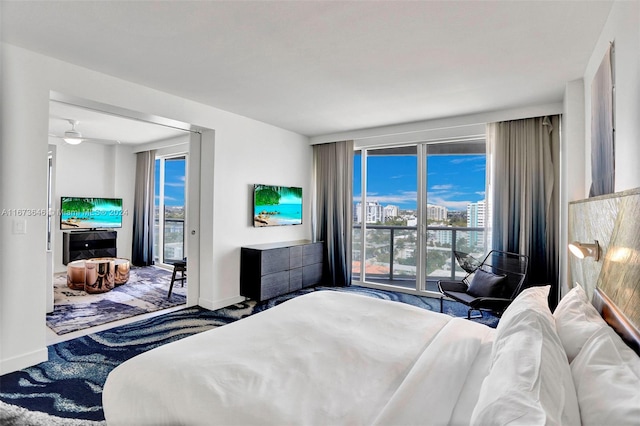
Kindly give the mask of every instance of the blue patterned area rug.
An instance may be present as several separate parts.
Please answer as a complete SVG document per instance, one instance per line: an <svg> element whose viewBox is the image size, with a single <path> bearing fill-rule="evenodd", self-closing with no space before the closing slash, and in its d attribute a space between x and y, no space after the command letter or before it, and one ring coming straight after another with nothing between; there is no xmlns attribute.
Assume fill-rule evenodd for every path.
<svg viewBox="0 0 640 426"><path fill-rule="evenodd" d="M54 311L46 316L47 326L59 335L147 313L180 305L186 303L186 294L187 284L183 285L179 282L174 285L170 301L167 297L172 272L161 268L151 266L149 267L132 267L130 271L130 277L127 283L116 287L109 292L97 294L89 294L81 290L74 290L68 287L66 281L66 275L57 275L54 281Z"/></svg>
<svg viewBox="0 0 640 426"><path fill-rule="evenodd" d="M214 311L208 311L199 307L188 308L53 345L48 348L49 360L35 366L0 377L0 425L87 425L104 424L104 416L102 408L102 388L110 371L129 358L154 348L179 339L226 324L272 307L289 299L312 291L327 290L358 293L377 298L402 302L437 312L441 309L439 300L425 297L353 286L345 288L325 288L307 289L279 297L260 304L253 301L248 301ZM445 312L453 316L466 317L466 307L455 302L444 301ZM480 322L496 327L498 319L485 313Z"/></svg>

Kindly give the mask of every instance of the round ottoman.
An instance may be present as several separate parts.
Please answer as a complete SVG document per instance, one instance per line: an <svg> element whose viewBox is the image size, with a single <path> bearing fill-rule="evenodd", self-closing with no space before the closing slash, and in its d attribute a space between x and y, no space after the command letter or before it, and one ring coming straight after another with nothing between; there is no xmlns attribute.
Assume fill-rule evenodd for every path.
<svg viewBox="0 0 640 426"><path fill-rule="evenodd" d="M84 290L88 293L102 293L107 292L113 289L115 285L114 275L115 269L115 262L114 258L93 258L85 261L85 266L86 274Z"/></svg>
<svg viewBox="0 0 640 426"><path fill-rule="evenodd" d="M69 288L76 290L85 290L85 260L78 260L67 263L67 284Z"/></svg>
<svg viewBox="0 0 640 426"><path fill-rule="evenodd" d="M128 259L120 258L115 258L115 276L114 281L116 286L124 284L128 281L130 274L130 262Z"/></svg>

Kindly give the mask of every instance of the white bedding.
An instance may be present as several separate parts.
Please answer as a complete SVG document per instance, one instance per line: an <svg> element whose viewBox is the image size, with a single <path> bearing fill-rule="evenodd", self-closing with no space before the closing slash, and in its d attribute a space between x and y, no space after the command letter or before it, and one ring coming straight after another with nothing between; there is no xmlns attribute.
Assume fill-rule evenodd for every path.
<svg viewBox="0 0 640 426"><path fill-rule="evenodd" d="M484 378L491 364L491 349L495 331L489 327L400 303L333 291L319 291L292 299L276 307L228 325L166 345L140 355L120 365L109 375L103 391L103 404L108 425L182 425L313 424L468 424Z"/></svg>

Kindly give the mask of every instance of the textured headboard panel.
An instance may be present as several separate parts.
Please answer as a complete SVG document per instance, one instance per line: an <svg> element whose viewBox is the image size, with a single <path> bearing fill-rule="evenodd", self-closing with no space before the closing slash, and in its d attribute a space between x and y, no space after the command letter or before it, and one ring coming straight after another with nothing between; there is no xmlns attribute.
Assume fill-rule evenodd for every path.
<svg viewBox="0 0 640 426"><path fill-rule="evenodd" d="M580 259L570 256L570 268L571 284L580 283L591 298L596 286L610 299L636 328L640 328L640 188L569 203L569 241L589 242L598 241L602 250L601 257L597 263L593 258Z"/></svg>

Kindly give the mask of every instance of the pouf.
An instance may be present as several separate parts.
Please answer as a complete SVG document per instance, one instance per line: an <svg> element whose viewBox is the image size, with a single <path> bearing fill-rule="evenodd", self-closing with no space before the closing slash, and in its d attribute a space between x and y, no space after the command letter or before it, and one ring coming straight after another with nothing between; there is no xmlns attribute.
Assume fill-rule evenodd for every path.
<svg viewBox="0 0 640 426"><path fill-rule="evenodd" d="M85 260L78 260L67 263L67 284L69 288L76 290L85 290Z"/></svg>
<svg viewBox="0 0 640 426"><path fill-rule="evenodd" d="M130 274L130 262L128 259L120 258L115 258L115 276L114 281L116 286L124 284L128 281Z"/></svg>
<svg viewBox="0 0 640 426"><path fill-rule="evenodd" d="M88 293L103 293L112 290L115 285L114 275L115 269L115 262L114 258L93 258L85 261L85 266L86 274L84 290Z"/></svg>

